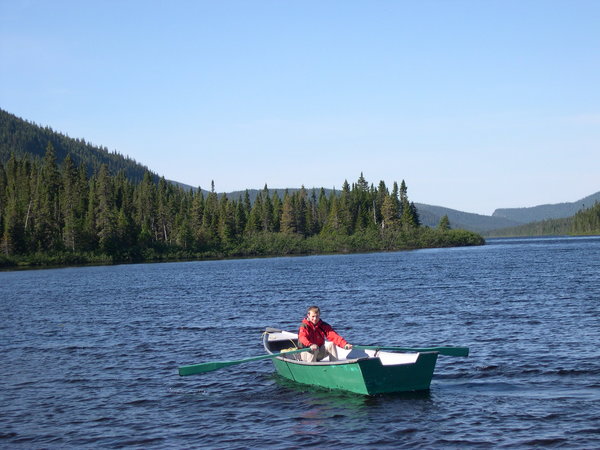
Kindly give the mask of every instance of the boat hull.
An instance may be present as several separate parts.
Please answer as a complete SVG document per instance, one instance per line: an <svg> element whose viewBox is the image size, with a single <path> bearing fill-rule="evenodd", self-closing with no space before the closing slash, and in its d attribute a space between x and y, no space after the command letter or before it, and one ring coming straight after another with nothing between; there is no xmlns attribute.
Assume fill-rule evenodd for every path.
<svg viewBox="0 0 600 450"><path fill-rule="evenodd" d="M276 370L282 376L296 382L331 389L343 390L365 395L372 395L388 393L425 390L429 389L438 355L435 351L427 353L420 353L414 363L390 365L383 365L380 358L365 358L352 361L343 361L328 363L307 363L280 357L273 359Z"/></svg>

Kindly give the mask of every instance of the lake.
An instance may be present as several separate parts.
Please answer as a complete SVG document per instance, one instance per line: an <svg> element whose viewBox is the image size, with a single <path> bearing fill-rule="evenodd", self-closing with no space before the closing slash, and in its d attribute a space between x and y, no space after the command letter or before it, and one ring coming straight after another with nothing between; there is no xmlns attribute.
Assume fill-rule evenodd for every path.
<svg viewBox="0 0 600 450"><path fill-rule="evenodd" d="M554 446L566 448L600 448L600 237L489 240L486 246L382 253L108 266L0 272L0 416L0 447L7 448L249 448L346 447L441 448ZM421 347L450 345L470 347L469 358L439 356L430 391L368 397L299 385L278 377L268 359L201 375L178 377L178 366L216 360L230 360L262 355L261 333L267 326L296 331L308 305L319 304L323 318L351 343Z"/></svg>

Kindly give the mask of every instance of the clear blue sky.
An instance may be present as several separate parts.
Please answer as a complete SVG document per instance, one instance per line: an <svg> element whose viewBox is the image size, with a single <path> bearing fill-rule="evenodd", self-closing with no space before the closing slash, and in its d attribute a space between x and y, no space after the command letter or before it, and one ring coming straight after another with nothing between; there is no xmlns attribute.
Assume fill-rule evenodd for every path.
<svg viewBox="0 0 600 450"><path fill-rule="evenodd" d="M274 1L0 0L0 107L23 118L132 157L166 178L209 189L213 179L218 192L264 187L340 187L344 180L355 181L362 172L371 183L406 181L410 200L488 215L496 208L574 201L600 190L600 1L562 0L390 1Z"/></svg>

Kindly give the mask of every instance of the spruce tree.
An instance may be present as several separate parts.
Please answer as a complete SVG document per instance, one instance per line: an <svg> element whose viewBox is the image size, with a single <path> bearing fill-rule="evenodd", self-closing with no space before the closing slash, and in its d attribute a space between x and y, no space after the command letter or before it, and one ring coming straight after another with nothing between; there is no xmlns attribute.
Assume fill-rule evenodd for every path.
<svg viewBox="0 0 600 450"><path fill-rule="evenodd" d="M244 205L244 201L240 200L235 203L235 224L236 236L239 237L242 235L246 227L247 221L247 214L246 209Z"/></svg>
<svg viewBox="0 0 600 450"><path fill-rule="evenodd" d="M79 226L78 213L79 199L80 193L78 192L79 178L78 173L69 154L64 160L62 166L62 198L61 207L64 224L62 232L62 237L65 248L74 252L78 243L81 231Z"/></svg>
<svg viewBox="0 0 600 450"><path fill-rule="evenodd" d="M392 194L386 196L383 202L381 213L382 217L381 226L383 229L397 226L399 219L399 211L397 199Z"/></svg>
<svg viewBox="0 0 600 450"><path fill-rule="evenodd" d="M49 142L42 164L36 174L35 189L35 196L33 200L32 215L35 219L34 226L34 234L33 238L37 249L43 252L59 250L61 246L60 232L62 227L59 203L60 195L60 177L56 161L56 157L53 145Z"/></svg>
<svg viewBox="0 0 600 450"><path fill-rule="evenodd" d="M108 166L103 163L95 178L96 182L95 191L95 206L96 228L100 250L113 257L118 249L117 218L117 213L114 200L113 181L108 172Z"/></svg>
<svg viewBox="0 0 600 450"><path fill-rule="evenodd" d="M292 196L286 190L284 195L282 211L282 215L280 225L280 231L285 234L293 234L297 232L296 225L296 218L295 216L296 212Z"/></svg>
<svg viewBox="0 0 600 450"><path fill-rule="evenodd" d="M246 233L253 234L258 232L265 231L265 225L271 222L269 219L263 219L263 213L268 209L263 205L265 200L263 191L259 191L255 199L251 209L246 227Z"/></svg>
<svg viewBox="0 0 600 450"><path fill-rule="evenodd" d="M317 225L315 233L321 232L327 221L329 214L329 200L323 188L321 188L319 194L316 210L316 221ZM334 195L335 197L335 190Z"/></svg>
<svg viewBox="0 0 600 450"><path fill-rule="evenodd" d="M267 185L265 184L262 194L262 202L261 204L262 208L260 212L261 222L261 229L264 231L269 232L273 231L274 227L273 220L273 203L272 203Z"/></svg>
<svg viewBox="0 0 600 450"><path fill-rule="evenodd" d="M273 232L280 232L280 224L283 204L276 190L272 196L272 226Z"/></svg>
<svg viewBox="0 0 600 450"><path fill-rule="evenodd" d="M222 194L221 196L219 208L220 211L219 216L219 235L221 243L226 247L234 244L235 238L235 205L230 202L226 194Z"/></svg>
<svg viewBox="0 0 600 450"><path fill-rule="evenodd" d="M447 231L451 229L449 219L447 215L445 215L441 217L441 218L438 225L438 229L441 231Z"/></svg>
<svg viewBox="0 0 600 450"><path fill-rule="evenodd" d="M300 190L295 194L296 200L294 201L296 224L296 233L303 235L307 235L307 212L308 208L307 201L307 195L306 190L303 185Z"/></svg>
<svg viewBox="0 0 600 450"><path fill-rule="evenodd" d="M209 248L216 248L219 244L219 211L218 196L214 189L214 182L213 180L211 191L208 195L205 204L202 226L202 232L207 244Z"/></svg>

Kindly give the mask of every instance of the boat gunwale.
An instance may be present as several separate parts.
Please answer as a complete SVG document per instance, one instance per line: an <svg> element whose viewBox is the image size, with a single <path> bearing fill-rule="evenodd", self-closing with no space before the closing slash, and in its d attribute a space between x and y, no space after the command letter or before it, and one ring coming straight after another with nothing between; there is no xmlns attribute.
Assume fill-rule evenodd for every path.
<svg viewBox="0 0 600 450"><path fill-rule="evenodd" d="M382 366L387 367L391 367L413 365L417 364L417 362L420 356L417 356L417 360L411 362L407 362L395 364L384 364L381 360L380 356L369 356L347 360L327 361L310 362L289 358L285 356L278 356L274 358L287 363L292 363L297 365L312 366L326 366L350 364L357 364L362 361L375 360L379 360ZM433 353L437 354L440 352L432 351L426 352L416 352L417 355L424 355ZM385 352L388 353L397 353L395 352ZM412 352L404 352L408 354Z"/></svg>
<svg viewBox="0 0 600 450"><path fill-rule="evenodd" d="M292 363L300 365L315 366L325 366L336 365L351 364L355 364L361 361L373 359L381 359L378 357L364 357L351 359L332 361L324 361L310 362L288 358L284 356L279 356L274 359L278 359L287 363Z"/></svg>

